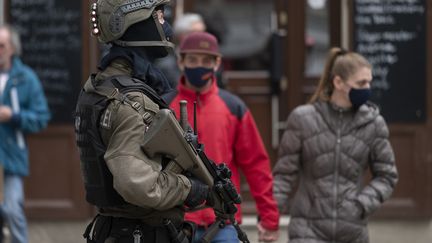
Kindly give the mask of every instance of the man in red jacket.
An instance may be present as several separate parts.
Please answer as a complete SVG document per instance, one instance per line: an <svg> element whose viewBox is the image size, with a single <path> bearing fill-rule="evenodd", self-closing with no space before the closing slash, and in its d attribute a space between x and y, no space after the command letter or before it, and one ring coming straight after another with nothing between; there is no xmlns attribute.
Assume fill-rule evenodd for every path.
<svg viewBox="0 0 432 243"><path fill-rule="evenodd" d="M271 172L269 159L251 113L243 102L236 96L217 87L214 74L221 62L221 56L216 38L211 34L204 32L194 32L184 38L180 45L180 57L178 63L182 73L176 94L166 98L179 118L179 100L186 100L188 104L188 113L189 123L193 125L193 103L197 102L197 112L198 134L199 141L205 145L205 151L208 157L216 163L226 163L232 172L232 181L240 192L240 169L244 173L257 206L260 221L258 225L259 240L269 242L278 240L279 214L276 203L272 195L272 186L273 180ZM199 226L194 241L198 241L205 229L215 221L215 214L210 208L186 214L186 220L194 222ZM233 242L238 243L237 234L233 226L228 225L219 232L212 242ZM235 219L241 222L241 214L240 207Z"/></svg>

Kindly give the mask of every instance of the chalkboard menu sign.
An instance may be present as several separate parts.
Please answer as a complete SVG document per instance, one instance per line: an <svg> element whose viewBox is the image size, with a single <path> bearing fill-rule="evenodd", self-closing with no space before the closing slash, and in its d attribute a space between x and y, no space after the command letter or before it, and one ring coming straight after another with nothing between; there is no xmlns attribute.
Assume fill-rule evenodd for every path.
<svg viewBox="0 0 432 243"><path fill-rule="evenodd" d="M382 113L386 120L392 122L421 122L425 120L426 88L426 5L425 0L388 0L384 1L370 0L355 0L353 20L354 26L354 50L364 55L373 65L373 73L374 79L372 83L373 95L373 101L379 105Z"/></svg>
<svg viewBox="0 0 432 243"><path fill-rule="evenodd" d="M34 0L30 1L26 0L9 0L8 21L17 28L21 36L23 52L22 58L25 63L35 70L41 81L53 116L52 123L68 123L72 122L72 117L75 104L80 88L82 76L82 70L81 9L82 3L78 0Z"/></svg>

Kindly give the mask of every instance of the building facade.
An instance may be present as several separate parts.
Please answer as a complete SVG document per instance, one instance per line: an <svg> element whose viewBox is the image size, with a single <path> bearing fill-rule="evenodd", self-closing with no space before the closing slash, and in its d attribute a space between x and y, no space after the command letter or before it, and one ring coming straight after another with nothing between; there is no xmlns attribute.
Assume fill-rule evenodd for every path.
<svg viewBox="0 0 432 243"><path fill-rule="evenodd" d="M430 218L432 214L432 117L432 45L432 10L432 0L399 0L381 1L359 0L312 0L304 1L272 0L268 1L256 0L192 0L184 1L176 0L166 14L172 19L186 12L198 12L204 16L208 29L219 38L224 56L224 75L227 88L240 96L251 109L273 163L277 160L277 150L285 119L293 108L306 102L316 86L328 48L338 46L364 54L374 65L374 101L380 106L385 118L388 122L400 176L399 183L392 197L374 216L400 218L425 217ZM26 181L26 208L29 217L49 219L87 218L95 212L85 201L80 172L80 164L75 142L72 118L76 97L82 84L90 72L96 71L100 48L95 39L89 35L89 13L90 0L72 1L61 0L21 1L6 0L2 3L5 21L17 25L23 36L24 60L38 71L55 118L44 132L30 137L31 175ZM256 211L250 195L245 193L244 212L252 214ZM242 189L247 192L247 182Z"/></svg>

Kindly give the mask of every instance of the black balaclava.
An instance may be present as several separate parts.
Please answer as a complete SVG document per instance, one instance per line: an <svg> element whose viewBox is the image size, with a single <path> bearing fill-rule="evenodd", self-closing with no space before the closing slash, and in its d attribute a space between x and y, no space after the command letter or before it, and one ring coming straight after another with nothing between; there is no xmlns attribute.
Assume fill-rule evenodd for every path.
<svg viewBox="0 0 432 243"><path fill-rule="evenodd" d="M123 58L127 60L131 63L132 67L132 76L142 80L148 85L156 91L159 95L163 95L172 92L173 90L169 82L163 73L152 65L151 59L147 57L145 53L142 49L134 47L124 47L113 45L110 49L107 55L102 58L99 65L99 69L102 70L106 69L113 60L119 58Z"/></svg>
<svg viewBox="0 0 432 243"><path fill-rule="evenodd" d="M124 41L161 41L165 39L172 42L173 31L169 23L166 20L163 25L160 24L155 13L152 16L145 20L134 24L129 27L124 34L120 39ZM149 58L153 59L160 58L167 56L168 54L169 47L149 46L137 47L144 50ZM162 31L164 36L161 36L156 25L161 25ZM163 10L163 6L158 6L155 11L159 10Z"/></svg>

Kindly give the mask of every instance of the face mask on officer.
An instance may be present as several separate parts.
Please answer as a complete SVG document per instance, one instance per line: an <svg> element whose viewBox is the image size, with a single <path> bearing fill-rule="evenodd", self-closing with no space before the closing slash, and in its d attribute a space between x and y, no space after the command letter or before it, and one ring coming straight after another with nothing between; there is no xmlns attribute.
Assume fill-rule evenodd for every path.
<svg viewBox="0 0 432 243"><path fill-rule="evenodd" d="M132 25L128 28L124 35L119 40L134 42L132 41L171 41L173 37L173 31L169 23L163 19L163 11L157 8L150 18ZM169 52L169 47L159 46L145 46L141 47L138 47L143 49L149 57L154 58L161 58L167 56Z"/></svg>

